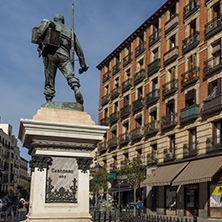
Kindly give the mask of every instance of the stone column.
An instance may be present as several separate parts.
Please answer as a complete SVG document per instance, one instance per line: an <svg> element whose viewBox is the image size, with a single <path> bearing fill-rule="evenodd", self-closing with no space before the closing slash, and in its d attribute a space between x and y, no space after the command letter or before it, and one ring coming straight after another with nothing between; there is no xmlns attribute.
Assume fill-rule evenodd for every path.
<svg viewBox="0 0 222 222"><path fill-rule="evenodd" d="M204 183L200 183L199 186L199 217L202 218L208 218L208 183L206 182Z"/></svg>
<svg viewBox="0 0 222 222"><path fill-rule="evenodd" d="M103 135L108 129L108 127L100 126L96 126L89 115L85 112L42 107L37 114L32 120L28 119L21 119L20 123L19 138L22 142L24 147L28 148L29 152L32 157L30 164L32 172L30 200L30 208L27 221L40 222L46 221L57 222L66 222L70 221L87 222L91 221L91 217L89 213L89 170L92 159L89 153L94 149L96 144L103 139Z"/></svg>

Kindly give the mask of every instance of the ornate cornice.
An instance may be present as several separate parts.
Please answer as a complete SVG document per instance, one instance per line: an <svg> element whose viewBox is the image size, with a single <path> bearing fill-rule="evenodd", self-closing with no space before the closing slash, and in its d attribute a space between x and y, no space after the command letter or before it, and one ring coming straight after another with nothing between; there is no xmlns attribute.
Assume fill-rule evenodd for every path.
<svg viewBox="0 0 222 222"><path fill-rule="evenodd" d="M90 169L90 166L92 163L93 158L91 157L76 157L76 158L78 165L78 169L83 171L80 172L85 173L86 173L86 171Z"/></svg>
<svg viewBox="0 0 222 222"><path fill-rule="evenodd" d="M52 158L49 156L44 156L40 155L42 156L33 156L31 161L29 163L32 173L33 172L35 168L39 168L36 170L40 171L43 171L45 167L47 170L49 167L49 165L52 165Z"/></svg>

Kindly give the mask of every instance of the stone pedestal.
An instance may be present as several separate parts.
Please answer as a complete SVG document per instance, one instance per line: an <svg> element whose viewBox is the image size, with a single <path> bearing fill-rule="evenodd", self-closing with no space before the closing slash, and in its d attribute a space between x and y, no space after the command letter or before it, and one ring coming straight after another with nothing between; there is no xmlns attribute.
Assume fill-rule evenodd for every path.
<svg viewBox="0 0 222 222"><path fill-rule="evenodd" d="M85 112L42 107L32 119L20 119L19 139L22 141L24 147L29 148L29 153L32 157L30 164L32 172L30 198L30 207L27 221L40 222L46 221L57 222L66 222L70 221L89 222L91 218L89 211L89 168L92 161L90 153L95 147L96 143L102 140L104 134L108 129L108 127L96 126L89 115Z"/></svg>

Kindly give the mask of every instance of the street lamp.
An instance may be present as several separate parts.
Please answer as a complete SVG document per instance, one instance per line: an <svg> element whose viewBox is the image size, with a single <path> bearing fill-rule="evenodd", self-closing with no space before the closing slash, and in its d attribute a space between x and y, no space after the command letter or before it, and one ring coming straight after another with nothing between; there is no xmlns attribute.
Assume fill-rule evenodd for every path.
<svg viewBox="0 0 222 222"><path fill-rule="evenodd" d="M118 188L118 203L119 213L121 213L121 206L120 191L120 186L123 181L127 179L127 177L128 176L124 175L119 174L118 176L117 174Z"/></svg>

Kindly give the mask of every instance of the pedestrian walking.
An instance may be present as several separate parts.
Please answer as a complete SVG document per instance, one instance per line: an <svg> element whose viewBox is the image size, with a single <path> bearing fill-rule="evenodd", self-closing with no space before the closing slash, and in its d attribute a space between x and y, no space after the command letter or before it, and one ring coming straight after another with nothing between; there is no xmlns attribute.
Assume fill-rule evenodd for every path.
<svg viewBox="0 0 222 222"><path fill-rule="evenodd" d="M141 201L140 202L140 198L137 202L136 207L137 216L141 216L141 209L143 205Z"/></svg>

